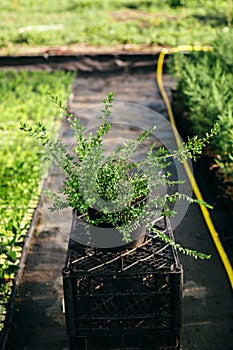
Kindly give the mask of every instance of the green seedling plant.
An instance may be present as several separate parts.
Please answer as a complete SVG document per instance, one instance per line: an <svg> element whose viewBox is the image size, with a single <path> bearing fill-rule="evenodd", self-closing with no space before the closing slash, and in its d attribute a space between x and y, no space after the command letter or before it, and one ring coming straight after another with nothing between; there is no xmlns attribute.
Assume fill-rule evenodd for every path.
<svg viewBox="0 0 233 350"><path fill-rule="evenodd" d="M16 274L18 270L25 239L27 235L34 212L40 198L41 186L41 178L40 167L42 152L41 147L19 130L19 123L28 121L37 122L42 119L47 124L48 134L52 134L52 130L56 130L59 124L56 117L57 109L53 104L48 104L48 100L47 91L53 87L63 98L67 98L66 94L69 89L74 76L73 74L59 71L52 73L37 71L30 72L21 70L19 71L8 70L0 72L0 176L1 180L0 185L0 315L0 333L4 325L4 321L8 306L7 306Z"/></svg>
<svg viewBox="0 0 233 350"><path fill-rule="evenodd" d="M233 136L232 132L233 128L233 117L232 113L233 97L233 84L232 86L233 76L232 70L233 62L231 53L233 49L233 37L232 32L227 32L218 37L213 44L213 51L206 53L194 53L187 57L179 55L175 57L175 62L177 82L177 91L179 102L186 114L186 117L190 124L190 128L189 133L203 136L217 122L220 127L220 132L210 142L208 147L210 155L214 155L216 163L228 177L233 178Z"/></svg>
<svg viewBox="0 0 233 350"><path fill-rule="evenodd" d="M72 114L57 96L51 94L52 101L61 108L74 132L75 144L72 150L68 150L66 146L61 139L51 140L43 123L30 124L22 123L20 128L35 139L40 141L47 151L45 156L64 172L65 176L64 182L58 193L47 191L48 195L53 199L54 203L50 210L60 210L67 207L73 207L86 221L92 225L98 226L104 223L108 223L117 228L122 233L124 242L129 242L131 238L131 233L143 223L155 236L169 244L182 253L198 258L210 258L209 255L186 248L174 242L165 234L154 227L154 212L163 217L170 217L176 214L170 206L179 200L184 200L190 203L197 203L209 206L205 202L194 199L184 194L176 192L172 194L160 194L159 189L164 186L175 187L182 181L172 179L168 169L172 158L182 162L184 158L195 158L201 153L203 148L217 132L217 126L202 138L195 137L184 143L171 154L163 147L157 147L157 143L153 142L143 160L138 162L131 161L132 156L143 142L152 136L155 127L146 130L135 140L130 140L117 147L109 154L105 155L104 142L105 136L111 131L111 124L109 120L113 103L113 95L111 91L104 100L104 107L101 113L99 126L95 133L87 132L78 119ZM95 208L99 214L93 219L89 214L90 208ZM151 200L145 200L151 193L156 193Z"/></svg>

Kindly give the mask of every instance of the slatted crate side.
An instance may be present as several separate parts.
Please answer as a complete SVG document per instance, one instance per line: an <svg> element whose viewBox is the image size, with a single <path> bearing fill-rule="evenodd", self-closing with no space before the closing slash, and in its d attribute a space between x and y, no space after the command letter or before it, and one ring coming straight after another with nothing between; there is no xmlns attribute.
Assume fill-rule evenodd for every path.
<svg viewBox="0 0 233 350"><path fill-rule="evenodd" d="M179 330L181 325L181 301L182 293L181 286L182 271L180 268L178 271L170 273L159 273L157 272L152 275L146 276L142 274L132 275L128 274L123 276L117 285L112 283L117 281L114 275L106 277L108 281L105 286L105 278L101 275L101 284L98 280L98 276L94 276L95 283L100 288L88 288L93 283L92 276L89 275L91 283L85 283L86 290L79 294L80 280L75 276L64 277L64 292L66 308L67 321L67 325L70 325L69 314L71 308L71 317L72 321L75 325L76 331L73 327L68 327L68 333L73 328L75 335L90 335L95 327L101 333L111 330L117 329L122 333L126 330L134 331L136 333L145 330L157 331L161 330L168 331L172 331ZM126 283L123 282L124 278Z"/></svg>
<svg viewBox="0 0 233 350"><path fill-rule="evenodd" d="M180 346L180 335L178 334L158 333L154 334L148 333L150 334L137 335L125 334L124 336L114 335L97 336L87 337L70 337L70 350L152 350L179 350Z"/></svg>
<svg viewBox="0 0 233 350"><path fill-rule="evenodd" d="M63 272L64 290L67 324L67 332L71 340L71 349L86 350L124 350L129 349L152 350L170 350L179 349L179 338L181 323L182 277L182 267L179 263L176 253L172 247L155 238L147 237L146 241L140 247L115 253L96 249L85 248L70 241L67 257L66 265ZM167 235L173 239L171 229L167 230Z"/></svg>
<svg viewBox="0 0 233 350"><path fill-rule="evenodd" d="M156 271L163 272L172 272L177 266L176 261L172 255L172 248L166 249L169 251L166 255L164 252L158 251L151 246L154 243L149 240L145 246L136 248L134 251L127 251L124 253L115 256L111 256L106 259L106 255L103 260L102 257L98 252L94 252L93 256L83 256L72 260L73 256L73 251L68 251L68 261L65 266L71 270L72 270L72 274L78 276L98 276L103 275L105 276L113 274L118 277L125 273L135 274L139 273L150 274ZM168 248L166 245L164 248Z"/></svg>
<svg viewBox="0 0 233 350"><path fill-rule="evenodd" d="M79 276L75 275L74 276L71 270L70 276L73 280L74 285L77 294L88 294L92 295L125 292L133 292L135 291L143 293L155 292L159 293L160 291L165 292L173 289L173 282L170 277L175 273L181 273L178 271L173 273L162 271L159 273L155 271L154 273L126 273L122 272L121 274L108 274L104 275L100 274L83 274Z"/></svg>
<svg viewBox="0 0 233 350"><path fill-rule="evenodd" d="M98 332L104 334L105 331L113 330L117 329L121 333L127 331L136 332L162 330L171 331L173 326L173 321L172 308L169 294L166 299L164 296L159 300L156 295L146 297L141 294L126 296L109 296L108 300L101 300L99 297L90 299L86 298L85 302L81 301L76 303L76 318L77 330L76 334L80 335L87 332L92 333L92 329L98 329Z"/></svg>
<svg viewBox="0 0 233 350"><path fill-rule="evenodd" d="M147 235L143 244L135 248L125 249L119 252L97 249L83 246L75 242L70 239L67 255L66 266L72 269L73 273L80 275L80 273L88 274L95 271L100 273L107 274L113 272L117 274L130 269L131 273L142 272L152 272L155 270L159 270L163 269L170 270L177 264L178 260L174 249L163 241L157 238ZM168 225L166 229L162 228L161 231L167 234L169 238L173 239L172 228Z"/></svg>

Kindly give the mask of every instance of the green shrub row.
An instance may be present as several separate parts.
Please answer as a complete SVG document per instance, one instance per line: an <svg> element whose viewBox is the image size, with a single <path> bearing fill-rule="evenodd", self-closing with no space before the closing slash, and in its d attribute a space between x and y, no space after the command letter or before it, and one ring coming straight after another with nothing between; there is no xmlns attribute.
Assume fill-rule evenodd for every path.
<svg viewBox="0 0 233 350"><path fill-rule="evenodd" d="M40 184L43 166L41 166L41 151L37 143L34 142L19 129L20 122L33 121L44 121L52 134L59 126L60 117L58 118L56 106L51 103L47 92L50 90L55 92L65 100L68 96L73 78L73 74L57 71L59 72L50 73L39 71L31 72L21 71L17 72L13 71L0 71L0 176L1 180L0 185L0 300L0 330L1 330L6 311L6 306L15 274L17 270L25 236L26 236L34 210L38 202L40 191Z"/></svg>
<svg viewBox="0 0 233 350"><path fill-rule="evenodd" d="M173 62L178 80L177 85L177 91L178 99L186 113L186 117L190 124L190 130L192 134L204 135L213 125L217 121L220 125L220 132L211 142L210 146L215 158L216 162L225 173L233 178L233 81L233 32L227 32L217 37L213 44L213 51L203 53L199 52L192 53L188 56L180 55L175 56Z"/></svg>

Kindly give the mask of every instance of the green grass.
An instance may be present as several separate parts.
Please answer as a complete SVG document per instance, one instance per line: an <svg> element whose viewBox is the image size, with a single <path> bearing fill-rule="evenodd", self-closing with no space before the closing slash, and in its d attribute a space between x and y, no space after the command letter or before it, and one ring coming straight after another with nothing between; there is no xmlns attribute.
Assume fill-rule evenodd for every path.
<svg viewBox="0 0 233 350"><path fill-rule="evenodd" d="M93 46L113 46L117 44L157 45L164 45L175 46L181 44L208 44L215 38L216 32L221 31L227 26L226 12L227 0L199 0L195 1L153 0L64 0L59 1L55 0L48 1L44 0L11 0L1 0L0 48L6 53L14 53L23 48L27 47L73 45L82 43ZM175 3L181 3L182 6L174 6Z"/></svg>
<svg viewBox="0 0 233 350"><path fill-rule="evenodd" d="M50 131L50 135L59 128L61 119L58 115L56 106L51 102L47 93L49 89L66 100L68 96L73 78L73 74L59 71L53 73L49 73L41 71L30 72L22 71L19 72L11 71L4 72L0 70L0 176L1 180L0 185L0 301L0 330L1 330L6 311L6 305L11 289L12 282L18 267L19 261L24 240L28 230L33 213L39 199L41 179L43 175L44 168L44 164L41 160L42 152L38 144L25 135L19 128L21 122L34 122L43 121L47 126Z"/></svg>

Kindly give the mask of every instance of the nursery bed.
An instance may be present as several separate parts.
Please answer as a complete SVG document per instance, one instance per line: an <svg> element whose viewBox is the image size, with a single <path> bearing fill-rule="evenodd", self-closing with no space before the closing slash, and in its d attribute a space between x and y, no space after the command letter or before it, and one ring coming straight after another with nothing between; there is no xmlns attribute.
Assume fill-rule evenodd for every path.
<svg viewBox="0 0 233 350"><path fill-rule="evenodd" d="M62 217L60 213L52 213L48 212L49 202L45 200L40 208L40 219L35 231L17 300L14 324L14 329L10 338L9 349L46 349L51 350L68 349L68 339L66 335L64 313L62 313L62 285L61 274L65 259L71 220L71 213L68 209ZM184 245L212 254L212 261L195 261L191 258L180 256L181 261L184 267L184 292L183 329L181 337L182 350L230 350L232 335L233 322L231 312L232 308L231 289L223 267L205 225L198 207L192 206L175 232L176 240L184 242ZM166 111L155 83L154 68L150 67L147 73L127 73L115 74L79 76L74 83L71 98L71 107L73 111L91 106L102 101L109 89L115 92L116 100L135 103L153 108L165 117ZM60 181L60 174L54 169L50 176L48 183L49 188L55 188ZM164 78L165 86L169 93L174 81L165 74ZM71 135L68 130L63 129L63 137L68 144L72 143ZM143 119L146 125L150 121L144 114ZM219 230L223 219L216 222ZM171 133L167 135L165 130L165 137L173 137Z"/></svg>

